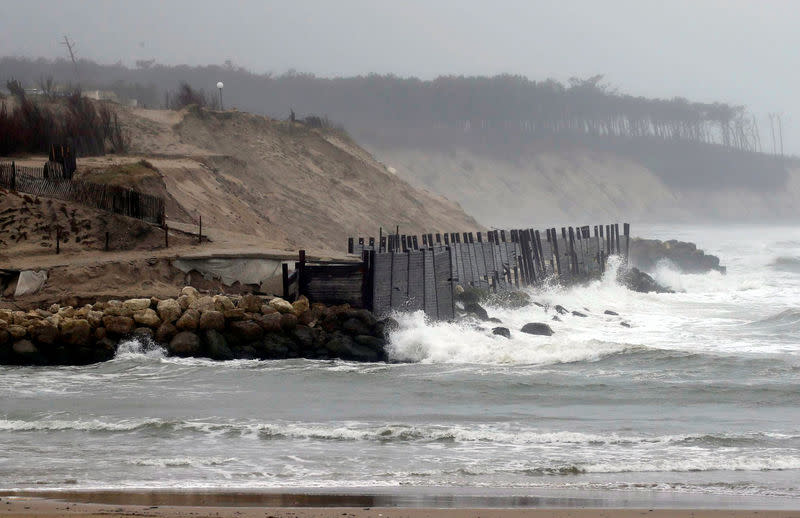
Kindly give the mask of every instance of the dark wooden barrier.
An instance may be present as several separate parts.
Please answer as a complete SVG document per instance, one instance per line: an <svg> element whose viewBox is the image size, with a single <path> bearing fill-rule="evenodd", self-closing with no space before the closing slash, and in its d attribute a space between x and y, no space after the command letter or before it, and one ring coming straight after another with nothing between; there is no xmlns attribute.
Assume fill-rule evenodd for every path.
<svg viewBox="0 0 800 518"><path fill-rule="evenodd" d="M123 187L57 178L49 178L44 175L44 168L35 168L34 175L25 174L32 168L22 168L12 163L0 163L0 186L15 191L79 203L84 205L161 225L165 224L165 203L162 198Z"/></svg>

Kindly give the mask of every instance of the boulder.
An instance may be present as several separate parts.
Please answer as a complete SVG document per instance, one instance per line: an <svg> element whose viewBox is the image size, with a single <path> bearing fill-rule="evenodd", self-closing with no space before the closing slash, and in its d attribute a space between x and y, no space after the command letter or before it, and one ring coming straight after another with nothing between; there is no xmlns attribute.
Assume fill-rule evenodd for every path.
<svg viewBox="0 0 800 518"><path fill-rule="evenodd" d="M213 330L220 331L225 328L225 319L222 312L214 310L209 310L202 313L199 320L199 328L202 330Z"/></svg>
<svg viewBox="0 0 800 518"><path fill-rule="evenodd" d="M134 313L133 317L134 321L144 326L153 328L157 328L161 324L161 320L157 314L154 310L149 308Z"/></svg>
<svg viewBox="0 0 800 518"><path fill-rule="evenodd" d="M629 289L633 291L644 293L654 292L657 293L674 293L674 291L659 284L649 275L641 271L634 267L627 269L620 269L617 276L618 281Z"/></svg>
<svg viewBox="0 0 800 518"><path fill-rule="evenodd" d="M229 324L229 331L240 343L248 343L258 341L263 337L263 329L257 322L250 320L244 320L242 321L234 321Z"/></svg>
<svg viewBox="0 0 800 518"><path fill-rule="evenodd" d="M492 329L492 334L502 336L506 338L510 338L511 336L510 331L508 328L504 327L496 327Z"/></svg>
<svg viewBox="0 0 800 518"><path fill-rule="evenodd" d="M367 326L371 328L377 323L377 320L373 314L369 311L365 309L349 309L338 314L338 317L343 321L348 319L355 318L359 320Z"/></svg>
<svg viewBox="0 0 800 518"><path fill-rule="evenodd" d="M309 300L304 295L300 295L296 301L292 303L293 313L297 316L299 316L310 309Z"/></svg>
<svg viewBox="0 0 800 518"><path fill-rule="evenodd" d="M374 334L377 336L382 337L386 340L388 340L391 333L399 329L400 327L399 323L395 319L388 317L376 323L374 327Z"/></svg>
<svg viewBox="0 0 800 518"><path fill-rule="evenodd" d="M463 287L464 291L460 294L456 293L456 300L464 303L465 305L471 303L479 303L479 302L487 299L489 295L488 291L480 288L472 287Z"/></svg>
<svg viewBox="0 0 800 518"><path fill-rule="evenodd" d="M215 329L209 329L203 334L207 352L209 358L220 361L226 361L234 359L234 354L228 346L224 336Z"/></svg>
<svg viewBox="0 0 800 518"><path fill-rule="evenodd" d="M247 313L260 313L260 309L262 304L262 300L255 295L251 294L247 294L241 297L239 302L238 307L242 309Z"/></svg>
<svg viewBox="0 0 800 518"><path fill-rule="evenodd" d="M55 343L59 336L59 330L57 326L49 322L44 320L33 322L28 329L29 336L36 342L40 344L51 345Z"/></svg>
<svg viewBox="0 0 800 518"><path fill-rule="evenodd" d="M76 310L72 307L61 307L57 314L63 317L68 318L73 318L75 315Z"/></svg>
<svg viewBox="0 0 800 518"><path fill-rule="evenodd" d="M27 330L24 326L14 324L8 326L7 330L13 339L19 339L24 338L27 334Z"/></svg>
<svg viewBox="0 0 800 518"><path fill-rule="evenodd" d="M265 315L276 313L277 313L277 310L276 310L267 304L262 304L260 308L260 312Z"/></svg>
<svg viewBox="0 0 800 518"><path fill-rule="evenodd" d="M99 327L95 329L93 334L96 340L101 340L107 337L107 330L103 327Z"/></svg>
<svg viewBox="0 0 800 518"><path fill-rule="evenodd" d="M568 314L569 312L567 309L560 305L556 305L554 309L558 312L557 313L564 315L564 314Z"/></svg>
<svg viewBox="0 0 800 518"><path fill-rule="evenodd" d="M606 315L618 316L619 315L617 312L610 310L605 310L604 313Z"/></svg>
<svg viewBox="0 0 800 518"><path fill-rule="evenodd" d="M186 310L183 314L177 321L175 325L178 330L185 331L196 330L199 323L200 313L196 310L191 308Z"/></svg>
<svg viewBox="0 0 800 518"><path fill-rule="evenodd" d="M257 321L264 331L268 333L279 332L281 331L281 323L282 315L276 312L277 313L268 314L261 316Z"/></svg>
<svg viewBox="0 0 800 518"><path fill-rule="evenodd" d="M125 311L122 302L118 300L108 300L102 312L106 315L115 316L125 316Z"/></svg>
<svg viewBox="0 0 800 518"><path fill-rule="evenodd" d="M27 356L38 355L39 351L37 347L29 340L20 340L13 343L12 350L17 354L23 356Z"/></svg>
<svg viewBox="0 0 800 518"><path fill-rule="evenodd" d="M193 300L197 300L195 298L191 298L185 295L180 295L177 300L182 312L183 311L188 310Z"/></svg>
<svg viewBox="0 0 800 518"><path fill-rule="evenodd" d="M213 297L214 303L214 310L224 313L224 311L230 310L235 308L235 306L229 297L222 295L217 295Z"/></svg>
<svg viewBox="0 0 800 518"><path fill-rule="evenodd" d="M6 344L10 342L11 341L11 337L10 333L6 330L4 329L0 329L0 345Z"/></svg>
<svg viewBox="0 0 800 518"><path fill-rule="evenodd" d="M161 324L157 330L155 336L155 340L159 343L168 344L177 333L178 331L176 327L172 323L166 322Z"/></svg>
<svg viewBox="0 0 800 518"><path fill-rule="evenodd" d="M125 313L129 314L133 314L137 312L142 311L150 307L151 300L148 298L139 298L135 299L131 299L125 300L122 304Z"/></svg>
<svg viewBox="0 0 800 518"><path fill-rule="evenodd" d="M550 336L554 333L550 326L544 323L527 323L522 327L521 331L528 334Z"/></svg>
<svg viewBox="0 0 800 518"><path fill-rule="evenodd" d="M281 313L293 313L294 309L291 303L281 298L276 297L269 302L269 306Z"/></svg>
<svg viewBox="0 0 800 518"><path fill-rule="evenodd" d="M587 316L587 315L581 312L577 311L572 311L572 315L578 317L586 318Z"/></svg>
<svg viewBox="0 0 800 518"><path fill-rule="evenodd" d="M92 310L87 313L86 319L92 328L99 328L102 324L103 312L99 311Z"/></svg>
<svg viewBox="0 0 800 518"><path fill-rule="evenodd" d="M345 332L352 336L359 335L366 335L370 334L370 328L363 322L359 319L355 318L350 318L342 322L341 329Z"/></svg>
<svg viewBox="0 0 800 518"><path fill-rule="evenodd" d="M310 351L314 345L314 334L311 328L299 324L291 333L291 335L299 345L302 351Z"/></svg>
<svg viewBox="0 0 800 518"><path fill-rule="evenodd" d="M168 349L170 354L178 356L196 356L200 348L200 341L198 337L195 333L188 331L183 331L176 334L169 343Z"/></svg>
<svg viewBox="0 0 800 518"><path fill-rule="evenodd" d="M621 324L620 325L627 328L629 328L632 326L627 322L623 321L619 323Z"/></svg>
<svg viewBox="0 0 800 518"><path fill-rule="evenodd" d="M298 321L297 317L293 314L289 313L283 313L280 318L281 325L281 329L286 332L292 331L297 325Z"/></svg>
<svg viewBox="0 0 800 518"><path fill-rule="evenodd" d="M87 343L91 334L91 325L87 320L79 319L64 319L61 323L61 334L62 340L71 345L81 345Z"/></svg>
<svg viewBox="0 0 800 518"><path fill-rule="evenodd" d="M173 299L166 299L159 302L157 306L158 315L163 322L174 322L181 316L182 310L179 302Z"/></svg>
<svg viewBox="0 0 800 518"><path fill-rule="evenodd" d="M560 316L554 315L551 320L560 322L562 321L561 318L558 317Z"/></svg>
<svg viewBox="0 0 800 518"><path fill-rule="evenodd" d="M125 335L130 333L135 328L135 323L132 318L123 316L104 316L103 321L104 327L106 328L107 332L119 335Z"/></svg>
<svg viewBox="0 0 800 518"><path fill-rule="evenodd" d="M489 317L487 311L481 306L476 302L466 302L464 305L464 311L469 314L473 315L482 321L486 321Z"/></svg>
<svg viewBox="0 0 800 518"><path fill-rule="evenodd" d="M374 336L368 335L356 335L354 338L355 343L370 348L383 354L386 342L382 339Z"/></svg>
<svg viewBox="0 0 800 518"><path fill-rule="evenodd" d="M498 318L494 317L491 317L487 319L487 322L498 323L502 323L502 320Z"/></svg>
<svg viewBox="0 0 800 518"><path fill-rule="evenodd" d="M334 332L330 337L324 347L329 351L330 356L346 360L372 362L379 361L382 357L381 353L368 347L356 343L354 339L350 336L340 332Z"/></svg>
<svg viewBox="0 0 800 518"><path fill-rule="evenodd" d="M0 320L2 320L10 324L13 323L13 315L12 311L4 309L0 309Z"/></svg>
<svg viewBox="0 0 800 518"><path fill-rule="evenodd" d="M223 314L226 320L231 321L242 320L246 318L245 311L241 308L235 308L223 311Z"/></svg>
<svg viewBox="0 0 800 518"><path fill-rule="evenodd" d="M185 296L193 298L199 298L200 296L199 292L194 287L190 286L186 286L181 290L180 294L181 296Z"/></svg>
<svg viewBox="0 0 800 518"><path fill-rule="evenodd" d="M214 299L210 296L203 296L195 299L190 300L190 308L202 312L213 310L215 309L215 304Z"/></svg>

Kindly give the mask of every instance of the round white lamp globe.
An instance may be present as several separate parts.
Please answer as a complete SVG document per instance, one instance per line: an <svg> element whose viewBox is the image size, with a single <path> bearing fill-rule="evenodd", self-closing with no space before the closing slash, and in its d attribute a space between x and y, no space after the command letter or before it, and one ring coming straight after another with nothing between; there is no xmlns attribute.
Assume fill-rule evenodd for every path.
<svg viewBox="0 0 800 518"><path fill-rule="evenodd" d="M219 81L216 85L218 89L222 89L224 86L223 82Z"/></svg>

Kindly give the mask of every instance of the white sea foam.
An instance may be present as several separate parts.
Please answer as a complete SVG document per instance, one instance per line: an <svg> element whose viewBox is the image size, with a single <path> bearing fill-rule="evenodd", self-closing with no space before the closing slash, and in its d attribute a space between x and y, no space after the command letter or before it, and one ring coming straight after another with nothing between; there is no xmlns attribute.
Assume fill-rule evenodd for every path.
<svg viewBox="0 0 800 518"><path fill-rule="evenodd" d="M119 343L115 357L118 360L159 360L165 358L167 355L166 351L157 343L148 337L131 337L123 340Z"/></svg>

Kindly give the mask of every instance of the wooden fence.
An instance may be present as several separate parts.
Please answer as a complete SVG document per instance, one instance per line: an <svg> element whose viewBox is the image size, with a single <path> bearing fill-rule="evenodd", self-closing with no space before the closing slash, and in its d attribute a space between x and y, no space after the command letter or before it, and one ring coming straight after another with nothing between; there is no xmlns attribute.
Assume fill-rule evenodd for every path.
<svg viewBox="0 0 800 518"><path fill-rule="evenodd" d="M21 168L12 163L0 163L0 186L15 191L78 203L99 209L161 225L165 224L165 203L162 198L119 186L106 185L60 178L45 177L43 173L39 176L26 174L24 171L43 168Z"/></svg>
<svg viewBox="0 0 800 518"><path fill-rule="evenodd" d="M553 281L568 284L598 278L605 270L608 257L617 254L627 261L631 227L624 223L622 236L618 224L576 227L550 228L542 232L532 229L496 230L485 233L441 233L410 236L396 234L374 238L350 238L348 244L348 253L361 256L361 262L348 264L332 263L309 265L301 259L293 274L284 273L284 296L291 299L300 294L306 295L312 302L345 303L368 309L379 315L395 311L423 310L431 319L450 320L455 316L455 286L474 287L493 292L506 291Z"/></svg>

